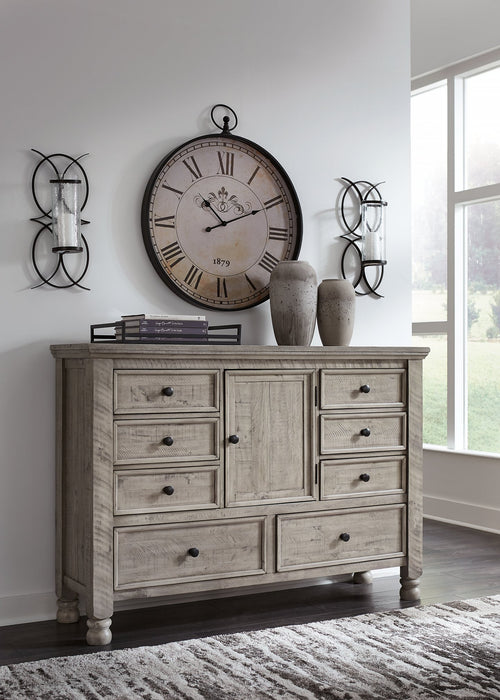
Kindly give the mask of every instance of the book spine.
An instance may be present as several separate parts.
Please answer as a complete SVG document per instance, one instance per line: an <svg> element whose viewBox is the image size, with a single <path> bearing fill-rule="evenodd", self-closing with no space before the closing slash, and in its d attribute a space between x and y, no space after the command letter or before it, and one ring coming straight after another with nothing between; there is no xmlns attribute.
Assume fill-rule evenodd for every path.
<svg viewBox="0 0 500 700"><path fill-rule="evenodd" d="M152 337L158 336L173 337L180 336L178 337L188 336L186 337L195 336L206 336L208 332L208 328L174 328L166 329L162 328L150 329L141 328L141 329L136 328L132 329L126 327L124 332L126 337L133 337L137 336ZM123 329L119 326L115 328L117 334L123 334Z"/></svg>
<svg viewBox="0 0 500 700"><path fill-rule="evenodd" d="M154 337L146 336L132 336L126 335L125 340L127 341L143 343L153 343L176 344L201 344L208 343L208 336L186 337L177 336L177 337L158 336ZM122 337L117 335L116 340L122 340Z"/></svg>
<svg viewBox="0 0 500 700"><path fill-rule="evenodd" d="M129 321L142 321L146 320L151 321L182 321L195 322L206 321L206 317L202 315L165 315L143 314L137 315L125 315L121 317L121 320L128 322Z"/></svg>
<svg viewBox="0 0 500 700"><path fill-rule="evenodd" d="M188 329L208 329L208 322L198 321L200 322L176 321L141 321L139 322L125 322L125 328L128 330L143 330L150 331L163 330L167 331L181 329L179 330ZM121 323L116 325L122 326Z"/></svg>

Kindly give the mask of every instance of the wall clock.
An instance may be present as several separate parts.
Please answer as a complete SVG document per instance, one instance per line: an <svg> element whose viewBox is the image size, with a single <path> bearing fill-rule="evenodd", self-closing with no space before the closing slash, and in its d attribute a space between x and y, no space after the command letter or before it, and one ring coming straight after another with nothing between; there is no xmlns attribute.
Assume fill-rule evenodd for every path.
<svg viewBox="0 0 500 700"><path fill-rule="evenodd" d="M225 105L216 105L211 112L212 120L222 133L201 136L184 143L166 156L155 169L146 187L142 207L142 231L147 253L156 271L167 285L181 297L198 306L211 309L238 310L254 306L267 299L270 274L278 262L298 258L302 238L302 218L300 206L293 184L285 171L272 155L254 142L232 134L238 122L235 111ZM215 115L224 111L223 124L217 123ZM228 111L234 123L230 129Z"/></svg>

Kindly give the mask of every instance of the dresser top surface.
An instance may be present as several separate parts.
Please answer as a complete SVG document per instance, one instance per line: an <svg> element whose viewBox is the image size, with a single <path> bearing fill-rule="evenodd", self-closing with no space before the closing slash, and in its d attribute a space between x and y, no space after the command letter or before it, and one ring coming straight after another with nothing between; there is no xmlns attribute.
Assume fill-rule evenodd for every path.
<svg viewBox="0 0 500 700"><path fill-rule="evenodd" d="M216 357L220 359L279 359L331 360L380 359L420 360L425 358L430 351L427 347L347 346L307 346L245 345L217 345L213 344L201 345L126 343L100 343L59 344L49 346L54 358L109 358L113 359L128 358L157 358L196 359Z"/></svg>

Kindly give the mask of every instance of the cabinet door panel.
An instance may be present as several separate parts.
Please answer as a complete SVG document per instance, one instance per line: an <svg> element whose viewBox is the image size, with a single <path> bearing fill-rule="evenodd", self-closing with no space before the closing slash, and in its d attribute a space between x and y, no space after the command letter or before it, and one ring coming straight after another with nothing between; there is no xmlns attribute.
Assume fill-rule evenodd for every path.
<svg viewBox="0 0 500 700"><path fill-rule="evenodd" d="M312 440L311 411L312 373L290 372L269 373L249 372L226 372L226 499L227 505L237 505L266 502L286 502L313 498L312 469ZM237 435L237 442L230 441Z"/></svg>

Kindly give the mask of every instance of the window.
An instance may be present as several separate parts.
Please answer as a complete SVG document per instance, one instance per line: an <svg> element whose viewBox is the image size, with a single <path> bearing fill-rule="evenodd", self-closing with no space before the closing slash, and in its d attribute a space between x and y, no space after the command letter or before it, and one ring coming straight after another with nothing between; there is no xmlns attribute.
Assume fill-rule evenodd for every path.
<svg viewBox="0 0 500 700"><path fill-rule="evenodd" d="M414 81L412 100L412 167L413 335L415 344L430 346L431 352L424 364L424 443L464 451L500 453L500 53L489 55L488 63L477 58Z"/></svg>

